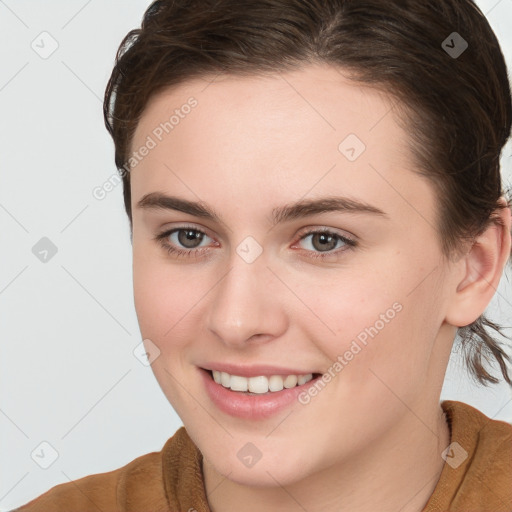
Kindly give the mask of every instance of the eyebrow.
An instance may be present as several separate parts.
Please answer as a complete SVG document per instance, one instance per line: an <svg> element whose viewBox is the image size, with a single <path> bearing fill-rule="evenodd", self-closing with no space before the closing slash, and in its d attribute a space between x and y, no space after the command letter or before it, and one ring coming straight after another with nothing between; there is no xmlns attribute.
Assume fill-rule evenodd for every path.
<svg viewBox="0 0 512 512"><path fill-rule="evenodd" d="M388 218L387 214L379 208L357 200L344 197L327 196L322 198L303 200L272 209L270 220L272 226L289 221L303 218L317 214L329 212L352 212L377 215ZM149 210L157 210L162 209L179 211L194 216L207 219L218 223L222 223L221 217L209 206L201 202L195 202L157 192L152 192L143 196L137 203L138 208Z"/></svg>

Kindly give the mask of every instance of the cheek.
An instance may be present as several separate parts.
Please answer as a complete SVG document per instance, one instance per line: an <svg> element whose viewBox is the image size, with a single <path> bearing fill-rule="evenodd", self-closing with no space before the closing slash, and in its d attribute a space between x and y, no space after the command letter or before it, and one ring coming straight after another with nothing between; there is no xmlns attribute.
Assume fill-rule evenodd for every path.
<svg viewBox="0 0 512 512"><path fill-rule="evenodd" d="M196 317L198 309L196 305L205 292L199 288L196 280L192 281L188 272L178 271L159 257L147 258L147 250L141 258L134 244L133 270L134 302L140 330L143 339L148 339L158 347L160 353L150 366L163 392L181 418L187 417L194 409L182 387L177 384L176 378L184 380L183 369L186 365L186 350L193 336L192 329L199 324Z"/></svg>
<svg viewBox="0 0 512 512"><path fill-rule="evenodd" d="M316 341L331 362L331 372L341 376L344 388L349 394L382 385L378 380L378 376L394 388L406 391L421 385L426 376L430 358L440 321L439 292L435 285L436 275L429 276L418 288L413 288L429 273L418 268L400 273L388 271L381 265L379 274L369 272L366 276L355 277L336 284L326 294L314 293L314 310L318 311L323 323L330 327L330 334L322 336L310 329L309 336ZM328 333L327 329L323 327L321 332ZM406 265L397 268L407 269Z"/></svg>
<svg viewBox="0 0 512 512"><path fill-rule="evenodd" d="M160 339L163 335L172 325L172 319L170 316L170 312L174 311L173 296L168 293L169 288L163 280L159 276L151 262L147 262L137 257L134 252L133 274L134 296L135 307L142 336L150 339L158 345Z"/></svg>
<svg viewBox="0 0 512 512"><path fill-rule="evenodd" d="M208 290L208 280L191 266L178 268L165 260L165 256L158 256L151 258L140 255L134 245L133 269L134 302L141 334L145 338L149 338L158 346L162 353L177 350L187 343L190 338L190 332L191 326L198 325L197 317L200 312L202 301Z"/></svg>
<svg viewBox="0 0 512 512"><path fill-rule="evenodd" d="M307 297L306 301L318 318L318 322L313 322L311 314L307 315L306 321L317 329L313 337L322 341L327 353L334 359L348 349L352 341L358 340L362 346L367 341L378 334L382 335L388 330L390 325L399 321L401 306L400 282L386 278L386 273L375 273L368 269L358 275L345 273L323 279L324 284L320 285L319 279L313 278L309 283L303 280L302 289L302 297ZM323 336L318 335L320 326Z"/></svg>

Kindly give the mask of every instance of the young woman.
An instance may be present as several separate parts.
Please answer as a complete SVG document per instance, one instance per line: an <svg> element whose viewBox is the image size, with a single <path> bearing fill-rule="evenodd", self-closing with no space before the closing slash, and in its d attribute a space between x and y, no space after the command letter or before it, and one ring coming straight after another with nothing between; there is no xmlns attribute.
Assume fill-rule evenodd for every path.
<svg viewBox="0 0 512 512"><path fill-rule="evenodd" d="M132 230L135 304L140 328L156 379L184 424L160 451L141 456L120 469L59 485L17 511L301 511L511 511L512 425L489 418L466 403L439 400L453 342L465 346L469 370L482 384L499 382L487 364L496 362L509 385L506 353L492 333L500 328L484 316L511 254L511 209L501 184L499 156L510 134L512 112L510 89L503 55L487 20L471 0L257 0L166 0L151 4L140 27L124 38L105 95L105 121L115 143L115 163L123 177L125 205Z"/></svg>

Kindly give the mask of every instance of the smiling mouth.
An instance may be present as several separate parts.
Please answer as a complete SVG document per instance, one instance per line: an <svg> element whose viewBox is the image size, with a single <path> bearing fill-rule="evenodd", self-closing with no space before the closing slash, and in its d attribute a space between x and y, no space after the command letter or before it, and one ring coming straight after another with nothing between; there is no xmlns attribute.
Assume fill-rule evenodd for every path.
<svg viewBox="0 0 512 512"><path fill-rule="evenodd" d="M246 377L229 374L225 372L204 369L216 383L229 390L243 394L256 396L278 392L284 389L289 389L304 385L320 376L320 373L280 375Z"/></svg>

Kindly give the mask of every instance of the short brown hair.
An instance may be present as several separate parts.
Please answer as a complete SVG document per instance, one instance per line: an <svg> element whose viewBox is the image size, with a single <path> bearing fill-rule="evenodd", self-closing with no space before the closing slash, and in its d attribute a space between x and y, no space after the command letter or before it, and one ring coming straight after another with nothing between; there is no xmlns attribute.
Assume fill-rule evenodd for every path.
<svg viewBox="0 0 512 512"><path fill-rule="evenodd" d="M235 75L252 75L297 69L309 63L326 63L348 72L354 80L374 87L397 99L401 113L400 119L409 134L417 172L431 180L439 201L437 228L445 257L461 249L462 241L471 241L491 223L500 221L495 215L497 209L508 207L497 202L503 194L500 172L500 154L510 134L512 112L510 88L505 61L496 37L484 15L472 0L258 0L156 0L145 11L140 29L131 30L120 43L114 68L105 91L104 106L105 124L114 141L116 168L122 171L125 209L132 225L130 179L126 168L134 132L149 99L158 92L193 78L219 73ZM505 363L511 360L498 341L489 335L486 327L502 334L502 328L482 315L473 323L457 330L471 375L484 385L500 382L485 368L485 363L498 362L505 381L512 385ZM463 51L458 56L448 50L455 47L455 40Z"/></svg>

